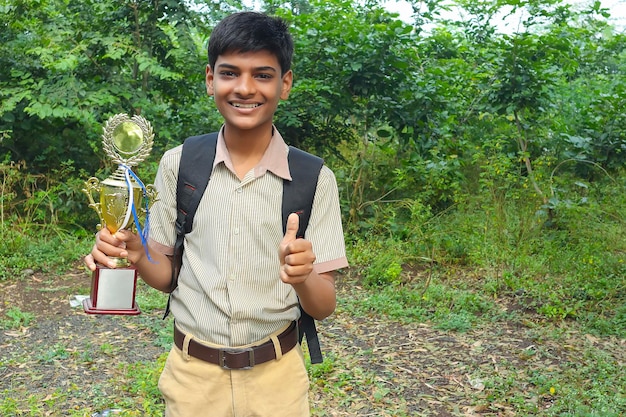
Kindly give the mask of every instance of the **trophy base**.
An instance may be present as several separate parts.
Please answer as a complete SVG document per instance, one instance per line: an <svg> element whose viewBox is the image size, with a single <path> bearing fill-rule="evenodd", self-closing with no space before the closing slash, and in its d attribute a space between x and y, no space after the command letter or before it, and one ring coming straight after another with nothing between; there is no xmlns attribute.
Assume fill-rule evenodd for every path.
<svg viewBox="0 0 626 417"><path fill-rule="evenodd" d="M137 276L137 271L134 267L122 268L107 268L97 263L96 269L93 273L92 278L91 293L89 298L83 301L83 307L85 312L89 314L128 315L139 315L140 311L135 299Z"/></svg>
<svg viewBox="0 0 626 417"><path fill-rule="evenodd" d="M141 312L138 305L134 303L132 309L103 309L95 308L92 303L91 298L86 298L88 299L83 300L83 308L85 313L90 314L120 315L139 315Z"/></svg>

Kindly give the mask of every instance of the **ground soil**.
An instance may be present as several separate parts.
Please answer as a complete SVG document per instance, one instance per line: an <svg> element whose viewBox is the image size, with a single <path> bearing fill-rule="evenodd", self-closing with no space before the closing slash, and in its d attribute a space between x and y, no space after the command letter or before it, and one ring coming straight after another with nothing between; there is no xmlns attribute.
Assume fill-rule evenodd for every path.
<svg viewBox="0 0 626 417"><path fill-rule="evenodd" d="M517 416L511 404L492 400L493 389L485 386L484 377L496 375L502 381L513 379L507 389L517 396L528 388L522 378L531 372L574 363L584 349L595 346L624 364L626 344L623 340L595 338L572 330L563 331L558 342L543 338L536 328L524 325L522 320L514 322L502 321L465 333L439 331L427 323L401 324L379 316L360 316L339 309L336 315L318 325L327 361L313 368L312 391L313 415L318 416ZM88 315L79 308L72 308L69 301L73 294L87 294L89 289L89 275L77 266L74 272L54 277L37 273L0 283L0 319L12 306L35 316L27 326L0 331L0 396L35 396L43 401L51 400L45 415L69 415L68 410L85 410L85 416L95 412L108 398L130 395L124 387L124 375L120 365L154 361L168 351L167 346L154 342L159 338L156 329L171 325L161 321L162 311L158 310L131 317ZM541 409L549 409L555 399L548 393L540 395L532 394L526 400ZM354 281L344 280L338 287L340 297L352 297L359 289ZM76 394L63 397L58 395L59 390ZM512 304L502 306L503 310L517 308ZM521 378L517 387L514 378Z"/></svg>
<svg viewBox="0 0 626 417"><path fill-rule="evenodd" d="M72 410L85 410L84 415L88 416L95 412L112 397L123 395L116 383L123 380L120 365L146 361L153 361L166 350L154 343L155 335L148 328L146 320L156 321L160 318L143 315L139 324L136 316L89 315L84 313L82 307L71 307L70 300L75 294L89 294L90 279L88 274L77 267L72 273L52 277L45 274L35 273L7 282L0 282L0 318L4 318L9 309L15 308L35 316L28 325L0 331L0 396L14 396L16 401L32 396L42 401L49 400L50 406L42 407L49 411L44 415L58 416L69 415ZM22 405L21 412L13 415L30 415ZM63 397L58 392L66 392L71 394Z"/></svg>

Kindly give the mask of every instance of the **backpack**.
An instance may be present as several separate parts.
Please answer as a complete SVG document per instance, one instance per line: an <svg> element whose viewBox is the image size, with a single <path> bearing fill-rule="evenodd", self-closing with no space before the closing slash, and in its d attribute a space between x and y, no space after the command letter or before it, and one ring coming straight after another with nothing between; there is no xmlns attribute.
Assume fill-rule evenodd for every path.
<svg viewBox="0 0 626 417"><path fill-rule="evenodd" d="M179 169L177 187L177 210L176 229L177 237L172 258L172 280L170 288L170 294L177 287L182 259L184 236L191 231L196 210L210 179L215 156L218 132L190 137L184 141ZM288 156L288 160L292 181L283 180L282 217L284 234L288 216L292 213L297 213L300 217L297 238L303 238L309 222L314 197L320 171L323 165L323 159L290 146ZM321 363L323 359L314 319L300 307L301 315L298 325L300 342L306 334L311 363ZM164 318L169 315L171 296L169 296Z"/></svg>

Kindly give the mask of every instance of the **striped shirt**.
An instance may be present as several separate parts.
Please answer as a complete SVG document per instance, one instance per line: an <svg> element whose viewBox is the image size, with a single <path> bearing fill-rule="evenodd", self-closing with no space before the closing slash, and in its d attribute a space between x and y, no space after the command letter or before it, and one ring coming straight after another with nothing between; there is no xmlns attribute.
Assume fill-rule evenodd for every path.
<svg viewBox="0 0 626 417"><path fill-rule="evenodd" d="M183 260L177 289L172 293L171 310L180 329L203 341L220 346L235 347L254 343L283 328L299 317L298 301L294 288L280 281L278 247L283 237L282 210L282 189L283 179L291 180L287 158L289 149L275 128L274 135L261 161L240 180L236 175L221 131L218 140L212 175L195 216L192 230L185 238ZM331 170L324 165L320 173L310 220L305 236L312 244L316 259L314 267L318 273L330 272L347 266L336 179ZM176 217L176 185L182 145L165 152L161 160L155 182L158 198L151 211L150 245L153 249L171 255L176 237L174 226Z"/></svg>

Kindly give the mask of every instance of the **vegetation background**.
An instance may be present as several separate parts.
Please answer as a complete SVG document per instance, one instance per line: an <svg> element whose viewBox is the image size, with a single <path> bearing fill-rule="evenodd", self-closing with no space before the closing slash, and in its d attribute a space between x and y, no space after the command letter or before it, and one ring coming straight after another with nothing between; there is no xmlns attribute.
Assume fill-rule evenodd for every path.
<svg viewBox="0 0 626 417"><path fill-rule="evenodd" d="M290 143L323 156L338 178L351 268L345 279L355 288L341 300L338 312L361 317L383 317L391 323L425 323L458 335L507 319L531 330L547 329L558 345L565 328L622 346L618 356L591 354L583 368L570 363L530 375L523 388L552 398L549 411L500 388L503 382L492 376L476 401L493 411L493 404L505 404L513 415L617 416L626 410L626 380L623 372L626 331L626 172L626 34L609 23L610 14L598 0L577 8L560 0L413 0L411 17L388 12L381 0L279 1L255 2L259 8L288 20L296 42L294 89L289 100L280 105L275 124ZM154 175L161 153L191 135L216 130L222 122L204 87L205 46L213 24L230 12L247 8L241 1L101 0L0 0L0 282L21 281L26 270L62 275L71 269L91 245L96 220L81 190L87 177L106 178L114 168L101 150L100 137L104 121L115 113L140 113L152 122L157 134L151 159L138 168L138 175L148 182ZM2 304L0 322L6 331L30 325L29 312ZM0 392L0 415L19 415L24 406L9 388ZM499 18L525 10L517 28L504 34L498 30ZM323 381L339 369L312 368L312 377ZM464 20L444 19L451 4L464 11ZM132 369L127 378L142 378Z"/></svg>

